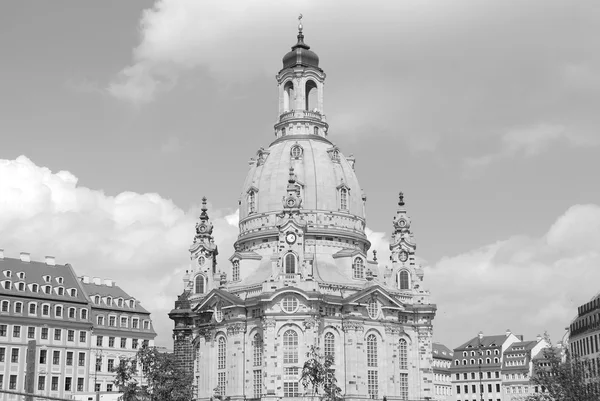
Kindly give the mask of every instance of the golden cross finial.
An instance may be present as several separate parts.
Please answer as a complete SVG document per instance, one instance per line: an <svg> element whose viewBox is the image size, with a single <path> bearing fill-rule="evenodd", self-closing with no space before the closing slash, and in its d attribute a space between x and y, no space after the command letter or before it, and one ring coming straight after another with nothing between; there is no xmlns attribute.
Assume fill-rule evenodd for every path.
<svg viewBox="0 0 600 401"><path fill-rule="evenodd" d="M298 18L299 22L298 28L300 32L301 32L303 28L302 23L301 21L303 17L302 14L299 14Z"/></svg>

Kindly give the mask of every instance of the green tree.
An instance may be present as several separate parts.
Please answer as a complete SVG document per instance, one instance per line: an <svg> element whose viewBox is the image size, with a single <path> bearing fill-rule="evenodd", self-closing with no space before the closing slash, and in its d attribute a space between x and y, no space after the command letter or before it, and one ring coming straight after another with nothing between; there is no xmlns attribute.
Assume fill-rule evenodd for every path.
<svg viewBox="0 0 600 401"><path fill-rule="evenodd" d="M600 381L597 370L593 366L589 360L570 355L568 350L552 346L544 349L542 358L534 359L534 369L531 381L537 387L539 392L526 397L526 401L600 401ZM550 338L545 339L551 344Z"/></svg>
<svg viewBox="0 0 600 401"><path fill-rule="evenodd" d="M307 353L307 359L303 366L300 380L305 389L310 387L313 396L319 396L321 399L329 401L338 401L342 399L340 387L337 384L337 380L335 377L335 370L333 369L334 359L331 354L323 355L319 354L319 348L312 345ZM318 395L321 390L323 395Z"/></svg>
<svg viewBox="0 0 600 401"><path fill-rule="evenodd" d="M143 346L138 352L136 357L122 360L116 370L116 376L114 383L123 394L121 398L122 401L191 401L193 396L193 376L191 372L186 372L178 366L175 356L169 353L161 353L154 347ZM140 375L139 366L146 386L141 386L137 379Z"/></svg>

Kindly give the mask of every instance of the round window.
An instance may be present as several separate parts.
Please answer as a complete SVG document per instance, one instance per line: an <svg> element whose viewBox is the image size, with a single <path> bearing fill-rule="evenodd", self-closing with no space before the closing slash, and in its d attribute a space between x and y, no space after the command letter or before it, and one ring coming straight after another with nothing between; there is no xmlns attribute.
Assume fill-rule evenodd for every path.
<svg viewBox="0 0 600 401"><path fill-rule="evenodd" d="M281 304L283 311L287 313L294 313L298 310L299 306L299 303L296 297L292 296L287 296L282 299Z"/></svg>
<svg viewBox="0 0 600 401"><path fill-rule="evenodd" d="M367 306L367 310L370 318L373 319L377 319L379 316L379 305L377 301L376 300L372 300Z"/></svg>
<svg viewBox="0 0 600 401"><path fill-rule="evenodd" d="M294 158L299 158L302 154L302 148L299 146L293 146L291 150L291 156Z"/></svg>
<svg viewBox="0 0 600 401"><path fill-rule="evenodd" d="M203 266L205 263L205 258L204 256L200 256L199 258L198 256L197 262L199 266Z"/></svg>

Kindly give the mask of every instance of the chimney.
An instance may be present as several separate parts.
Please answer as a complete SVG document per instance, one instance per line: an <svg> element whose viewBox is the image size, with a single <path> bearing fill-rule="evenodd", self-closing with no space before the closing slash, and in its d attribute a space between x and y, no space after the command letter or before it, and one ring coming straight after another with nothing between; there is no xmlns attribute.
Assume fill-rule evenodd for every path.
<svg viewBox="0 0 600 401"><path fill-rule="evenodd" d="M23 262L31 262L30 253L25 252L21 252L20 255L20 260Z"/></svg>
<svg viewBox="0 0 600 401"><path fill-rule="evenodd" d="M113 280L109 279L105 279L104 282L105 285L109 287L112 287L114 283L113 284Z"/></svg>
<svg viewBox="0 0 600 401"><path fill-rule="evenodd" d="M81 279L83 283L88 284L90 283L90 277L88 276L82 276Z"/></svg>
<svg viewBox="0 0 600 401"><path fill-rule="evenodd" d="M539 342L542 340L542 337L539 333L536 338L536 341Z"/></svg>
<svg viewBox="0 0 600 401"><path fill-rule="evenodd" d="M510 329L507 329L506 332L506 337L510 336L512 333Z"/></svg>
<svg viewBox="0 0 600 401"><path fill-rule="evenodd" d="M93 283L97 285L101 285L102 283L101 279L98 277L93 277Z"/></svg>
<svg viewBox="0 0 600 401"><path fill-rule="evenodd" d="M4 259L4 250L2 249L0 249L0 259Z"/></svg>
<svg viewBox="0 0 600 401"><path fill-rule="evenodd" d="M55 257L53 256L46 256L45 259L45 263L49 266L55 266Z"/></svg>

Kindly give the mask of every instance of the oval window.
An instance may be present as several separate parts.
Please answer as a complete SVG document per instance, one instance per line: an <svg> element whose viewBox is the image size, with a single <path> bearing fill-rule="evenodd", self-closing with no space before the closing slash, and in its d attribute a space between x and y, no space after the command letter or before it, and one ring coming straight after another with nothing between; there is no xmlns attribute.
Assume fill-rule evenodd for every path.
<svg viewBox="0 0 600 401"><path fill-rule="evenodd" d="M299 303L296 297L292 296L287 296L282 299L281 305L284 312L289 313L294 313L298 310L299 306Z"/></svg>

